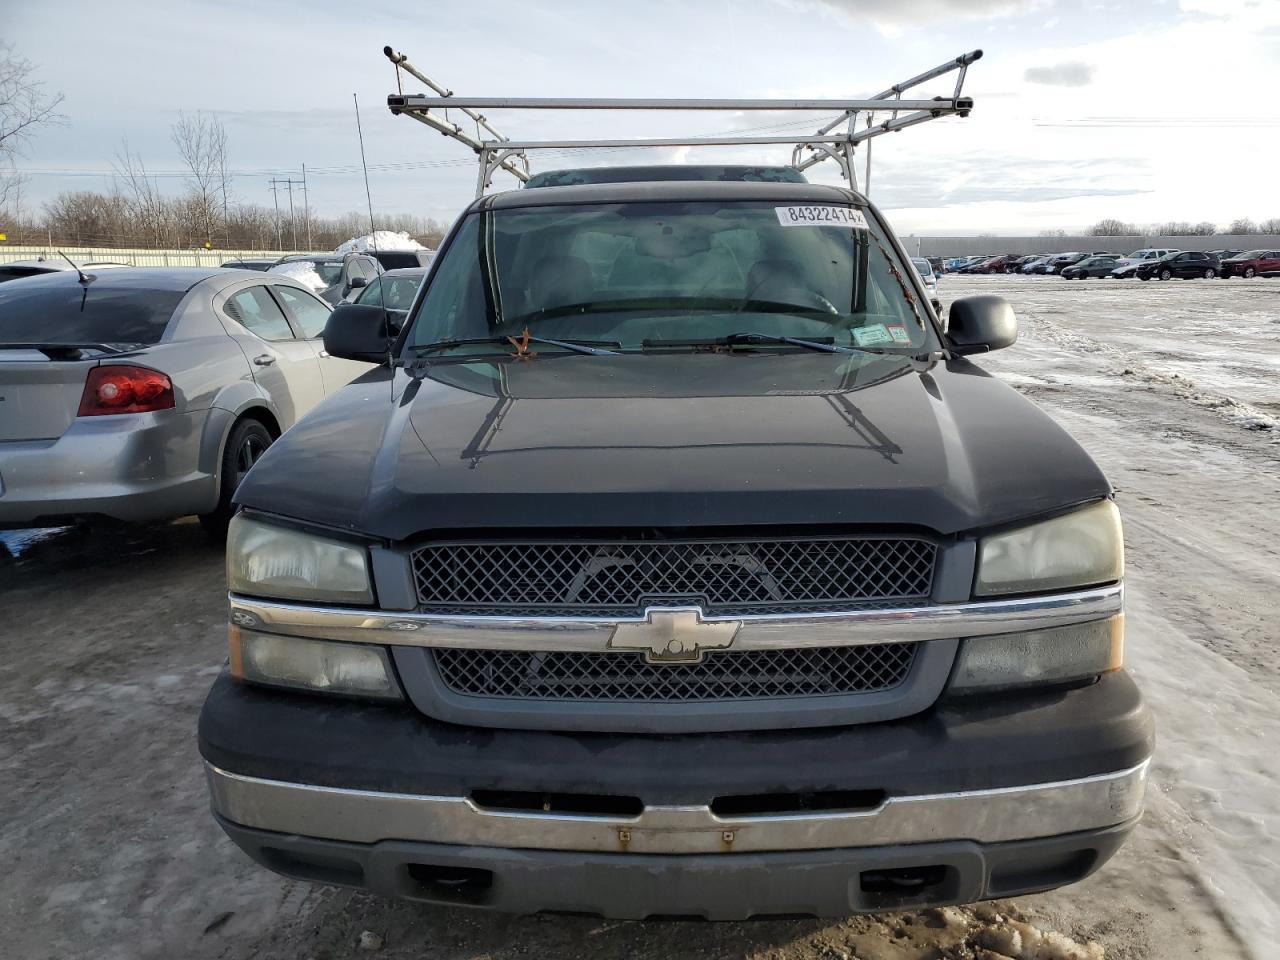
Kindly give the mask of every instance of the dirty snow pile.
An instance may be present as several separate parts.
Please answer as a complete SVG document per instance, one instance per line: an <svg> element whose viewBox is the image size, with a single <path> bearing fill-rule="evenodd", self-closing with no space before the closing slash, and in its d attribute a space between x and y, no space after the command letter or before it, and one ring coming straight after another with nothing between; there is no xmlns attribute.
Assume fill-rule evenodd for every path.
<svg viewBox="0 0 1280 960"><path fill-rule="evenodd" d="M315 265L312 261L302 260L300 261L290 261L272 266L269 272L282 274L303 284L318 292L327 289L328 285L322 279L316 269Z"/></svg>
<svg viewBox="0 0 1280 960"><path fill-rule="evenodd" d="M338 254L355 253L364 253L374 251L412 251L429 249L403 232L380 230L373 233L353 238L337 246L334 252Z"/></svg>

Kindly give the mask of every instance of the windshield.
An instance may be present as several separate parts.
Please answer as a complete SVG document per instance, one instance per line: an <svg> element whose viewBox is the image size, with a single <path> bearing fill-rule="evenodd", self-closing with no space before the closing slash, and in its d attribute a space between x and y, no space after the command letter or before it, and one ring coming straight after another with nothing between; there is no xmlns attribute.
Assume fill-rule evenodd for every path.
<svg viewBox="0 0 1280 960"><path fill-rule="evenodd" d="M1245 259L1255 259L1267 257L1267 252L1263 250L1252 250L1239 255L1238 258Z"/></svg>
<svg viewBox="0 0 1280 960"><path fill-rule="evenodd" d="M933 276L933 269L931 264L927 260L919 258L912 258L912 262L922 277L929 277Z"/></svg>
<svg viewBox="0 0 1280 960"><path fill-rule="evenodd" d="M824 341L843 346L918 349L936 343L913 306L916 296L905 267L895 256L880 229L851 206L824 204L789 206L763 201L701 201L564 205L472 212L453 238L416 318L408 342L415 346L447 340L519 335L526 327L534 337L605 341L633 350L662 345L664 341L712 340L744 332Z"/></svg>

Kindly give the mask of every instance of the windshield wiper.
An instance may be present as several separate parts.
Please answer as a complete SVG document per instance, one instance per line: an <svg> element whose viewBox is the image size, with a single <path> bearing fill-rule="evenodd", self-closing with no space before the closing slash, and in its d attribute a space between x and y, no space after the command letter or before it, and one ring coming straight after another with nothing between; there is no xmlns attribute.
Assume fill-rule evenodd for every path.
<svg viewBox="0 0 1280 960"><path fill-rule="evenodd" d="M844 354L861 353L885 353L881 349L836 345L830 337L813 340L750 332L738 332L718 338L686 340L643 340L642 345L645 349L661 347L738 346L777 344L792 345L823 352Z"/></svg>
<svg viewBox="0 0 1280 960"><path fill-rule="evenodd" d="M886 356L902 356L914 361L931 363L944 358L943 353L907 353L875 347L867 347L835 344L832 338L821 338L814 340L749 332L738 332L719 338L684 340L642 340L642 348L681 347L703 347L769 345L792 345L823 352L842 354L868 354Z"/></svg>
<svg viewBox="0 0 1280 960"><path fill-rule="evenodd" d="M606 346L620 349L621 345L614 341L589 341L563 340L528 336L528 342L556 346L577 353L591 355L617 355L617 349L605 349ZM410 345L408 350L417 356L448 350L459 346L479 344L490 344L511 345L514 338L500 335L491 337L448 339L426 344Z"/></svg>

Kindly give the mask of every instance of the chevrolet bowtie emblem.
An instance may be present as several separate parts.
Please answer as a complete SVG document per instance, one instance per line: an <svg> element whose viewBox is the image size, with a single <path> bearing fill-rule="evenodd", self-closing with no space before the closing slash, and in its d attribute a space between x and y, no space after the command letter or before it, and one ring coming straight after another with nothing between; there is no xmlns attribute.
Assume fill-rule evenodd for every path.
<svg viewBox="0 0 1280 960"><path fill-rule="evenodd" d="M739 621L717 622L704 622L699 608L678 608L647 609L645 623L621 623L616 626L608 645L610 649L643 651L647 662L657 664L685 664L701 662L704 650L723 649L731 646L741 625Z"/></svg>

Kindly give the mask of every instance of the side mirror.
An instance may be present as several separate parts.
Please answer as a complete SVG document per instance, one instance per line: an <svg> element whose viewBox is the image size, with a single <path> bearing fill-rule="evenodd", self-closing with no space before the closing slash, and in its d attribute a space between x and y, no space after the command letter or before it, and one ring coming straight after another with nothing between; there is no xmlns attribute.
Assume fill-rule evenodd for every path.
<svg viewBox="0 0 1280 960"><path fill-rule="evenodd" d="M1001 297L985 295L962 298L951 303L948 313L947 336L954 353L965 355L992 351L1012 345L1017 339L1017 320L1011 305Z"/></svg>
<svg viewBox="0 0 1280 960"><path fill-rule="evenodd" d="M372 363L385 363L393 339L386 311L381 306L348 303L338 305L330 315L323 332L324 350L334 357Z"/></svg>
<svg viewBox="0 0 1280 960"><path fill-rule="evenodd" d="M362 288L368 286L368 279L362 276L351 276L349 283L349 287L352 289Z"/></svg>

